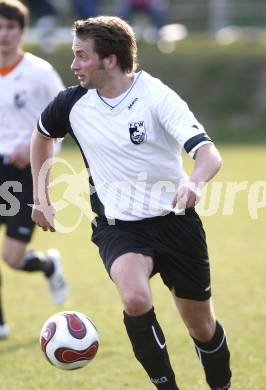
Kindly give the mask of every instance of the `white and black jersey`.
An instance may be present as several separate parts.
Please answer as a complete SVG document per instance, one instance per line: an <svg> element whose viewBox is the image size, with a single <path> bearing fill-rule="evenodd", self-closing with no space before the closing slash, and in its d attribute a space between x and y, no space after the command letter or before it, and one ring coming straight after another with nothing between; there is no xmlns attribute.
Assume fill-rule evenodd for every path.
<svg viewBox="0 0 266 390"><path fill-rule="evenodd" d="M25 53L23 58L15 68L11 72L4 76L0 75L0 135L1 139L0 146L0 155L5 156L11 155L18 145L24 144L26 145L30 143L31 136L37 121L42 111L47 105L64 87L60 77L49 63L29 53Z"/></svg>
<svg viewBox="0 0 266 390"><path fill-rule="evenodd" d="M185 102L178 95L159 80L142 71L135 74L134 82L124 94L114 99L106 99L100 96L95 89L87 90L79 86L69 88L59 94L49 106L43 112L38 124L38 129L43 135L55 138L63 138L68 132L75 139L81 150L86 164L89 168L95 191L91 198L93 211L100 215L121 220L139 220L165 214L172 210L171 203L173 195L178 185L186 176L182 163L181 152L183 148L193 157L197 149L202 145L211 142L202 125L197 121Z"/></svg>

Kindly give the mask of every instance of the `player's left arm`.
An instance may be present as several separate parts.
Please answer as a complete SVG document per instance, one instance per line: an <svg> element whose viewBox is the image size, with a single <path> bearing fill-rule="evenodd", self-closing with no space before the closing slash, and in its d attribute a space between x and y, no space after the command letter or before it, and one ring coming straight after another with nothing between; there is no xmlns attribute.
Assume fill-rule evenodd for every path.
<svg viewBox="0 0 266 390"><path fill-rule="evenodd" d="M175 208L177 205L179 209L196 207L194 206L199 202L201 195L201 191L205 184L209 181L214 177L221 167L222 163L222 159L216 147L211 143L200 146L196 152L195 159L194 167L192 173L186 182L182 183L178 188L173 197L172 206Z"/></svg>
<svg viewBox="0 0 266 390"><path fill-rule="evenodd" d="M185 102L170 88L161 86L160 93L160 97L155 104L156 113L159 121L166 132L170 134L178 143L181 149L183 148L195 161L193 172L190 177L180 183L173 197L172 204L173 208L177 207L180 209L191 208L195 206L200 199L201 194L201 190L206 183L217 173L221 166L222 161L221 156L203 127L195 117Z"/></svg>

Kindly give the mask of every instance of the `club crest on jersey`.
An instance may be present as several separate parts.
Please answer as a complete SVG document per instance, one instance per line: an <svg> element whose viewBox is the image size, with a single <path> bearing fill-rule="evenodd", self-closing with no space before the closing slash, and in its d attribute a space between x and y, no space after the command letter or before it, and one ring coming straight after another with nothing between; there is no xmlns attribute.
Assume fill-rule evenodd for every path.
<svg viewBox="0 0 266 390"><path fill-rule="evenodd" d="M17 92L14 97L14 102L16 107L19 108L23 108L25 106L26 102L26 91L20 91L22 92Z"/></svg>
<svg viewBox="0 0 266 390"><path fill-rule="evenodd" d="M144 121L139 121L135 122L130 122L129 125L130 138L133 144L140 144L146 140L146 132L144 124Z"/></svg>

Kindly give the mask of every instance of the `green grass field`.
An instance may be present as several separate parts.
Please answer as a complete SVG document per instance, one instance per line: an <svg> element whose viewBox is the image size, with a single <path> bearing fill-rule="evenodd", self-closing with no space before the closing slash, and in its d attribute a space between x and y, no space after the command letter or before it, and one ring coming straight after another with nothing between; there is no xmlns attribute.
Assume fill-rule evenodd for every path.
<svg viewBox="0 0 266 390"><path fill-rule="evenodd" d="M133 356L122 321L122 310L118 295L104 268L98 255L97 249L90 241L90 226L84 217L82 222L72 234L36 232L33 243L34 248L42 250L51 247L56 247L62 252L66 274L70 285L70 297L63 309L80 311L89 315L96 324L100 335L100 347L97 357L85 368L71 372L62 371L51 367L42 355L38 340L41 327L45 320L54 313L61 310L52 305L47 294L47 287L41 275L30 275L9 270L3 263L1 267L4 281L4 299L7 319L11 328L11 334L9 339L0 343L0 390L144 390L154 389ZM223 183L222 191L224 195L227 181L248 182L248 188L236 195L234 211L232 215L222 215L225 201L222 196L218 211L212 216L203 217L208 238L212 269L213 295L217 316L226 328L231 349L233 374L233 390L266 390L266 304L265 262L266 244L265 234L266 224L266 207L258 209L258 219L252 219L248 210L250 187L255 181L266 181L265 166L265 146L252 147L229 146L220 148L225 162L223 169L216 179ZM184 390L207 390L202 371L191 342L177 313L168 291L157 276L151 281L157 315L165 332L172 362L180 388ZM60 214L64 215L64 223L73 224L79 214L78 208L66 203L65 208ZM75 152L67 148L60 156L69 158L78 171L83 169L83 164ZM263 191L258 195L263 201ZM57 188L57 195L63 188ZM186 161L189 169L191 163Z"/></svg>

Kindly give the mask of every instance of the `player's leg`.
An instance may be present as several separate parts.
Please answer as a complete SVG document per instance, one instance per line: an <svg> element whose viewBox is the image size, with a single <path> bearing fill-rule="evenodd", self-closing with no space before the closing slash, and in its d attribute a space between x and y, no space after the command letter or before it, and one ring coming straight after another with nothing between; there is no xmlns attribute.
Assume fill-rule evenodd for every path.
<svg viewBox="0 0 266 390"><path fill-rule="evenodd" d="M0 271L0 325L3 325L5 323L3 311L2 302L2 274Z"/></svg>
<svg viewBox="0 0 266 390"><path fill-rule="evenodd" d="M2 297L2 275L0 271L0 340L3 339L7 338L9 334L9 329L8 325L5 320L3 308Z"/></svg>
<svg viewBox="0 0 266 390"><path fill-rule="evenodd" d="M204 301L199 301L181 298L177 298L173 292L174 299L177 307L192 339L193 339L196 350L205 372L207 382L212 390L225 390L230 388L231 371L230 370L230 355L224 330L220 323L216 320L212 304L211 298Z"/></svg>
<svg viewBox="0 0 266 390"><path fill-rule="evenodd" d="M45 253L34 251L27 251L27 243L18 239L7 236L4 240L2 257L7 264L14 269L29 272L42 272L46 278L54 304L59 305L65 302L67 295L67 286L61 265L60 253L54 249L49 250Z"/></svg>
<svg viewBox="0 0 266 390"><path fill-rule="evenodd" d="M51 261L47 261L44 254L40 252L26 251L27 247L27 242L7 236L4 240L3 244L2 257L5 262L12 268L16 270L20 270L28 272L32 272L39 271L43 272L47 277L51 276L54 270L54 265Z"/></svg>
<svg viewBox="0 0 266 390"><path fill-rule="evenodd" d="M199 217L194 209L187 209L185 215L176 215L171 214L164 219L164 225L157 228L160 234L157 238L158 244L157 253L159 253L157 260L159 264L161 277L166 285L170 288L173 293L176 304L194 342L199 357L205 371L207 382L213 390L229 388L231 373L229 366L229 360L230 356L223 328L215 318L211 300L211 291L210 268L205 233ZM160 248L160 240L165 243L164 247Z"/></svg>
<svg viewBox="0 0 266 390"><path fill-rule="evenodd" d="M4 339L8 337L9 332L8 325L6 322L4 312L3 302L2 287L3 282L2 281L2 274L0 270L0 339ZM6 175L6 168L4 162L4 156L0 156L0 187L8 178ZM0 227L4 224L6 220L5 216L0 213ZM4 200L0 194L0 200L1 204L5 204L5 198Z"/></svg>
<svg viewBox="0 0 266 390"><path fill-rule="evenodd" d="M172 390L178 390L175 380L175 376L170 363L165 340L164 335L157 320L153 307L151 290L150 288L149 279L153 269L153 261L151 257L140 254L132 253L127 253L117 258L112 264L110 274L117 287L124 306L124 321L128 335L132 345L135 356L145 369L157 389Z"/></svg>
<svg viewBox="0 0 266 390"><path fill-rule="evenodd" d="M22 191L14 194L19 202L20 206L17 214L6 218L7 231L6 232L6 238L3 247L3 257L7 264L13 268L28 272L34 272L38 271L44 274L48 283L49 290L54 304L59 305L64 303L67 297L68 291L67 285L61 263L61 257L59 252L53 248L44 253L33 251L26 251L28 243L31 241L35 225L31 218L31 207L28 206L33 203L33 191L31 171L29 167L22 171L10 165L9 169L12 176L22 184Z"/></svg>

